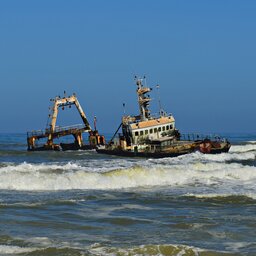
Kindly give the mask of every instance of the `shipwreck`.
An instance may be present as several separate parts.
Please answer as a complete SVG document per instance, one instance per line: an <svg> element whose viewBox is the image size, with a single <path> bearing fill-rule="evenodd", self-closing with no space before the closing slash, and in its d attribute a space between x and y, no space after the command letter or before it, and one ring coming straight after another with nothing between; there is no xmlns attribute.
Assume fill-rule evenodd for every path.
<svg viewBox="0 0 256 256"><path fill-rule="evenodd" d="M45 130L35 130L27 132L27 141L28 151L36 151L53 150L57 151L64 150L85 150L94 149L100 145L105 145L105 137L99 134L96 125L96 117L94 117L94 130L92 129L84 112L77 98L76 94L66 97L66 93L64 91L64 97L58 96L50 100L52 102L52 106L50 108L50 112L48 117L49 121ZM56 125L57 118L59 109L71 108L72 104L75 106L82 120L82 124L62 127ZM55 140L70 135L74 136L74 142L70 143L55 143ZM83 138L83 133L89 133L89 144L84 143ZM46 142L42 145L38 147L38 142L42 139L46 139Z"/></svg>
<svg viewBox="0 0 256 256"><path fill-rule="evenodd" d="M155 116L151 114L149 106L151 101L150 93L152 89L146 86L144 86L145 78L141 78L135 77L137 88L136 92L137 94L139 109L139 115L134 116L126 115L122 117L122 122L109 142L105 147L96 149L98 153L121 156L158 158L167 157L174 157L198 151L209 154L215 154L229 151L231 145L228 140L219 136L205 136L197 134L193 134L185 136L181 134L175 125L175 119L172 114L168 114L160 107L159 114ZM120 133L117 132L121 129Z"/></svg>

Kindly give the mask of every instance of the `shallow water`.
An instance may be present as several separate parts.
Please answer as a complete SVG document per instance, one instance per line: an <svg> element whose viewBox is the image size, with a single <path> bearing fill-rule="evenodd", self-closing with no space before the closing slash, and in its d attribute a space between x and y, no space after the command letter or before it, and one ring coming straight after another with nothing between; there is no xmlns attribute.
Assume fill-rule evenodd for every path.
<svg viewBox="0 0 256 256"><path fill-rule="evenodd" d="M230 152L218 155L206 155L195 153L175 158L153 159L123 158L100 155L93 151L59 152L26 152L26 136L22 134L0 134L0 255L211 255L256 255L256 134L227 135L233 143Z"/></svg>

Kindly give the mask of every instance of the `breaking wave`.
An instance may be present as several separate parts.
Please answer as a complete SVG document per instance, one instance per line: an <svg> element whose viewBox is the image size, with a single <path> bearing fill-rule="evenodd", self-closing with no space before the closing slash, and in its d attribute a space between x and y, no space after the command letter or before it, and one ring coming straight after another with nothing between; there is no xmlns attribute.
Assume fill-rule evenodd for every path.
<svg viewBox="0 0 256 256"><path fill-rule="evenodd" d="M237 153L252 151L256 151L256 142L254 143L250 142L250 143L243 145L232 145L230 149L230 153L237 152L235 153L239 152Z"/></svg>
<svg viewBox="0 0 256 256"><path fill-rule="evenodd" d="M235 193L231 195L229 194L213 193L211 194L198 194L200 195L194 194L187 194L183 197L194 198L196 198L202 201L206 201L216 203L221 203L230 204L228 203L237 204L254 204L256 199L256 194L250 194L252 193L244 194L244 195L237 193L236 195Z"/></svg>
<svg viewBox="0 0 256 256"><path fill-rule="evenodd" d="M150 186L181 186L199 184L204 184L208 186L214 184L219 184L231 182L235 184L247 183L248 187L256 182L256 167L243 165L238 163L206 162L207 163L192 160L184 163L182 158L178 159L166 159L145 161L143 165L135 165L131 167L123 168L116 168L106 171L91 171L86 167L79 166L78 164L70 163L60 166L56 165L34 164L25 163L14 166L7 166L0 168L0 189L13 190L61 190L84 189L97 189L101 190L116 189L125 189ZM166 164L166 161L173 161L172 163Z"/></svg>
<svg viewBox="0 0 256 256"><path fill-rule="evenodd" d="M32 252L36 250L36 248L29 248L16 246L6 245L0 245L0 254L3 255L12 255L16 254L20 255L21 254L28 253Z"/></svg>
<svg viewBox="0 0 256 256"><path fill-rule="evenodd" d="M122 256L131 255L151 255L164 256L171 255L169 256L186 255L196 256L200 255L204 256L211 255L231 255L230 253L226 253L218 251L211 251L194 247L193 246L164 244L162 245L144 245L124 248L112 247L105 247L101 245L96 243L86 248L59 247L35 248L25 247L6 245L0 245L0 251L1 255L25 255L29 256L40 255L75 255L79 256L86 255L118 255Z"/></svg>
<svg viewBox="0 0 256 256"><path fill-rule="evenodd" d="M131 248L123 248L107 247L103 247L99 245L95 244L88 252L92 255L118 255L122 256L129 255L155 255L159 256L172 255L187 255L196 256L201 252L207 251L201 249L190 246L180 245L143 245Z"/></svg>
<svg viewBox="0 0 256 256"><path fill-rule="evenodd" d="M78 189L83 190L102 190L125 189L158 186L194 186L197 184L202 184L207 186L228 184L234 186L242 186L246 187L245 195L249 194L256 195L254 186L256 179L256 168L255 164L256 154L256 144L233 145L230 152L216 155L212 155L202 154L198 152L173 158L153 159L140 159L118 158L78 159L72 162L61 163L57 162L53 163L42 163L40 164L23 162L19 164L4 162L0 164L0 189L4 190L49 191ZM221 191L224 193L230 194L230 191Z"/></svg>

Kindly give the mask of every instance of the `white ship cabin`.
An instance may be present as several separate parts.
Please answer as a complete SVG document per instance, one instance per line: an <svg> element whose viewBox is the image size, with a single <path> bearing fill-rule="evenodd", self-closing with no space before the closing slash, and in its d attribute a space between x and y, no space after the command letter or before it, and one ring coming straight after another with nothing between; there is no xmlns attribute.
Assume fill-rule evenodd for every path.
<svg viewBox="0 0 256 256"><path fill-rule="evenodd" d="M175 129L175 121L174 117L171 115L169 116L161 116L161 117L138 122L129 123L129 124L130 125L126 126L129 131L129 136L130 134L132 144L144 144L146 141L151 140L155 140L168 136L172 135Z"/></svg>
<svg viewBox="0 0 256 256"><path fill-rule="evenodd" d="M139 148L147 147L148 142L160 139L169 138L174 134L175 130L175 120L172 114L168 115L160 108L160 117L152 117L150 114L149 106L151 99L148 94L152 89L144 86L142 83L145 79L136 78L137 92L140 115L136 116L123 116L122 122L122 126L123 136L121 139L121 147L124 148L128 147L139 146Z"/></svg>

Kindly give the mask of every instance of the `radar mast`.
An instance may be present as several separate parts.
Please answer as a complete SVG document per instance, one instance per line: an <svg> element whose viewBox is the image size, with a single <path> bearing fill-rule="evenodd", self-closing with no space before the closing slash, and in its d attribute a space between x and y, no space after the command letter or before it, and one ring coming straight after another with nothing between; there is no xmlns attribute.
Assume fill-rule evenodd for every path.
<svg viewBox="0 0 256 256"><path fill-rule="evenodd" d="M149 119L150 117L150 113L149 106L151 99L149 95L146 95L153 89L146 87L145 88L143 84L145 81L146 77L140 78L136 76L135 77L137 87L137 91L139 107L140 111L140 119L143 121L145 121Z"/></svg>

